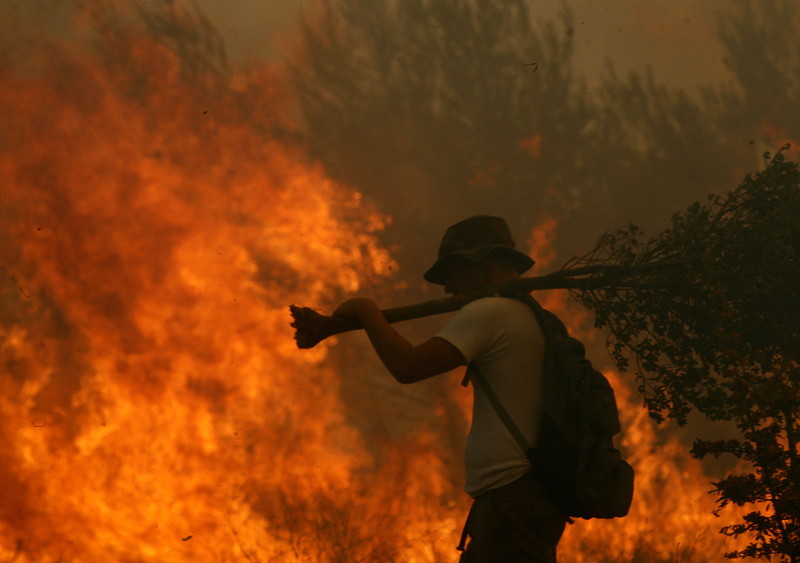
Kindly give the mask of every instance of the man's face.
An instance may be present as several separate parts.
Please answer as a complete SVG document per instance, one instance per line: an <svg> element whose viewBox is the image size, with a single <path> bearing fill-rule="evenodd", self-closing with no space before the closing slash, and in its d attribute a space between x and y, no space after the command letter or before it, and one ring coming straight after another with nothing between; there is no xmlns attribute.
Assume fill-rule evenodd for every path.
<svg viewBox="0 0 800 563"><path fill-rule="evenodd" d="M483 262L474 263L459 257L454 257L446 266L445 285L445 292L454 295L459 295L481 289L487 285L487 274Z"/></svg>
<svg viewBox="0 0 800 563"><path fill-rule="evenodd" d="M472 262L464 258L457 256L452 257L449 262L445 264L445 292L458 295L481 290L495 285L499 285L508 282L514 278L519 277L519 273L511 262L501 260L491 254L478 262Z"/></svg>

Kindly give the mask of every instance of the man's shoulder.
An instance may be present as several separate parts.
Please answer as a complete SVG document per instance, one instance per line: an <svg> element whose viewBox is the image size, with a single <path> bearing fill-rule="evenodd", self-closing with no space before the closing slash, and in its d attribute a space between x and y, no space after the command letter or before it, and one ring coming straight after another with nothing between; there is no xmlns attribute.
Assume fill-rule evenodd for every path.
<svg viewBox="0 0 800 563"><path fill-rule="evenodd" d="M503 312L508 305L506 298L490 296L491 297L483 297L469 302L456 312L446 325L445 330L459 330L480 331L484 332L491 329L502 325L502 319L507 315Z"/></svg>
<svg viewBox="0 0 800 563"><path fill-rule="evenodd" d="M518 299L501 296L487 296L472 301L463 307L462 311L466 310L473 311L486 311L497 312L510 311L514 312L519 311L531 311L530 306Z"/></svg>
<svg viewBox="0 0 800 563"><path fill-rule="evenodd" d="M526 332L533 331L538 334L539 321L531 305L522 300L511 297L493 296L476 300L469 304L473 308L465 314L464 320L496 327L503 330L520 331Z"/></svg>

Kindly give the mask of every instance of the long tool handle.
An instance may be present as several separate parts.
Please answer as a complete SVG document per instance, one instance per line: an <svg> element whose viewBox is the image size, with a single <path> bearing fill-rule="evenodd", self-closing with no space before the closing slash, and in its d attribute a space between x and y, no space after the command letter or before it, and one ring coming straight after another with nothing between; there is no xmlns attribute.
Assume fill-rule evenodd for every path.
<svg viewBox="0 0 800 563"><path fill-rule="evenodd" d="M624 285L620 280L634 273L630 267L607 266L590 266L590 267L562 270L543 276L517 278L505 284L462 295L441 298L412 305L382 310L384 317L391 323L409 320L455 311L472 301L478 298L509 293L527 293L535 290L554 289L595 289L611 285L617 286ZM296 329L295 339L299 348L304 349L311 348L329 336L363 328L358 319L322 315L310 308L291 305L290 310L295 321L290 325Z"/></svg>

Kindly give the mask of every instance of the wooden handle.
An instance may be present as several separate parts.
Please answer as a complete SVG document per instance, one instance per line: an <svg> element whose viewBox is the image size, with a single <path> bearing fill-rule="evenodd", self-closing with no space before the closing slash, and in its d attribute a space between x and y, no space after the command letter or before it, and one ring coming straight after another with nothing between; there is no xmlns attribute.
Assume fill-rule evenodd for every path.
<svg viewBox="0 0 800 563"><path fill-rule="evenodd" d="M505 284L461 295L432 300L412 305L388 309L381 311L388 322L392 323L451 312L478 298L513 293L528 293L535 290L554 289L595 289L612 285L619 287L625 285L623 280L630 277L637 270L631 267L611 266L604 265L562 270L544 276L516 278ZM304 349L311 348L329 336L363 328L358 319L322 315L310 308L291 305L290 312L295 321L290 324L295 328L295 339L299 348Z"/></svg>
<svg viewBox="0 0 800 563"><path fill-rule="evenodd" d="M323 315L309 308L291 305L290 309L294 322L290 325L295 328L295 339L299 348L304 349L312 347L329 336L363 328L360 320L354 318L330 316ZM412 305L383 310L381 312L388 322L392 323L445 313L457 310L470 301L462 296L458 296L428 301Z"/></svg>

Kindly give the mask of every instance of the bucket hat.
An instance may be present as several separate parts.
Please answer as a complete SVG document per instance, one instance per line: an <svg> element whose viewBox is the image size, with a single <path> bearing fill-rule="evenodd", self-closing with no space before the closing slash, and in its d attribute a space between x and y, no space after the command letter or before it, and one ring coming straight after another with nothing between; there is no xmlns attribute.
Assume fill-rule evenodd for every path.
<svg viewBox="0 0 800 563"><path fill-rule="evenodd" d="M517 249L509 228L505 220L499 217L484 215L478 215L463 220L449 227L443 237L439 247L437 261L424 273L424 278L428 281L435 284L444 285L448 261L457 256L473 262L479 262L494 252L501 253L512 263L520 275L532 267L535 261Z"/></svg>

